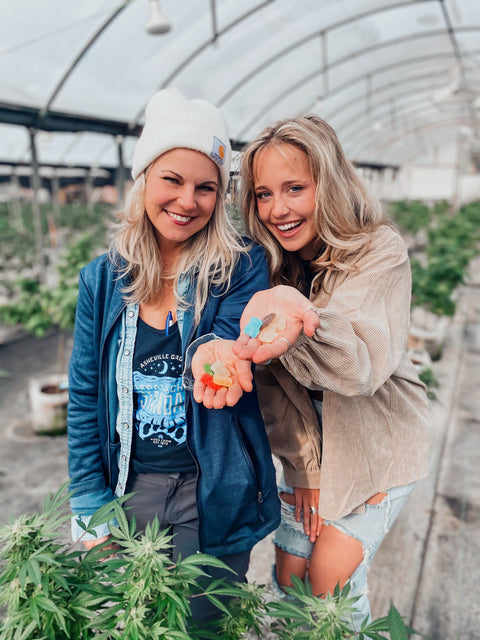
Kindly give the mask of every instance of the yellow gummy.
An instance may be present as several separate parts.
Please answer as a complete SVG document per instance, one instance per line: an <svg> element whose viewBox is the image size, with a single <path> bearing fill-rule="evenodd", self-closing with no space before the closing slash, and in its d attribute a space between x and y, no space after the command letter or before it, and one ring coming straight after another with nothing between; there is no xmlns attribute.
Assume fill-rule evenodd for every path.
<svg viewBox="0 0 480 640"><path fill-rule="evenodd" d="M228 376L226 376L215 374L213 376L213 383L214 383L220 386L227 387L231 387L233 384L233 380Z"/></svg>

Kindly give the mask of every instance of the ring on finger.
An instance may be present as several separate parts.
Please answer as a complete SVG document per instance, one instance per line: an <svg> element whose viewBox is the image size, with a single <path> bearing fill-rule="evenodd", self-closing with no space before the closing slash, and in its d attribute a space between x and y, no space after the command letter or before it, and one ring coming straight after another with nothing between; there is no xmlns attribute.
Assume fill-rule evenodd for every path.
<svg viewBox="0 0 480 640"><path fill-rule="evenodd" d="M316 313L316 308L312 306L307 308L303 311L302 315L303 315L307 312L310 311L314 311L312 312Z"/></svg>
<svg viewBox="0 0 480 640"><path fill-rule="evenodd" d="M312 506L310 506L309 510L311 515L313 515L317 513L317 508L316 508Z"/></svg>
<svg viewBox="0 0 480 640"><path fill-rule="evenodd" d="M281 336L276 339L278 340L282 340L286 342L288 346L288 350L289 349L291 348L291 344L288 339L282 336Z"/></svg>

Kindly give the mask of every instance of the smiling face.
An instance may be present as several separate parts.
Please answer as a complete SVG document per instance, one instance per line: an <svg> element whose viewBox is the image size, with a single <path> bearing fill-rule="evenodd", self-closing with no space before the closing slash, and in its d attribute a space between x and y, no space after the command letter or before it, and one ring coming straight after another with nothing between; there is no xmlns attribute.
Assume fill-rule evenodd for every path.
<svg viewBox="0 0 480 640"><path fill-rule="evenodd" d="M286 251L298 252L302 259L309 260L315 257L315 247L318 240L318 233L315 228L314 221L316 204L315 199L315 183L305 154L295 146L289 144L269 145L259 152L254 161L254 186L257 208L260 220Z"/></svg>
<svg viewBox="0 0 480 640"><path fill-rule="evenodd" d="M176 148L165 153L156 159L146 176L145 197L145 211L156 231L157 240L164 260L168 260L169 255L174 257L183 243L206 226L210 220L215 209L219 180L218 168L213 161L201 152L183 148Z"/></svg>

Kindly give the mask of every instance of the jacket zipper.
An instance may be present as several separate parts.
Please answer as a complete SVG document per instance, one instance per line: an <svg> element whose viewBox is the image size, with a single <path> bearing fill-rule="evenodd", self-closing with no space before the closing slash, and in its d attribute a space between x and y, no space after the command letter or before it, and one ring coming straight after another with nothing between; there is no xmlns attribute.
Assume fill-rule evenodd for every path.
<svg viewBox="0 0 480 640"><path fill-rule="evenodd" d="M263 520L262 509L262 504L264 500L263 495L261 491L257 491L257 508L259 520Z"/></svg>

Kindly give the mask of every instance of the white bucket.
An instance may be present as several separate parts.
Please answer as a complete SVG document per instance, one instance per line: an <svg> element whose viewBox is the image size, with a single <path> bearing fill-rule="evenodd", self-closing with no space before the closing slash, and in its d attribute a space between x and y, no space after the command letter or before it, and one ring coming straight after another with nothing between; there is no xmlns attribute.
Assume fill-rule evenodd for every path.
<svg viewBox="0 0 480 640"><path fill-rule="evenodd" d="M67 425L68 383L66 375L51 374L38 378L32 378L29 382L29 395L32 427L35 432L41 434L58 435L66 433Z"/></svg>

